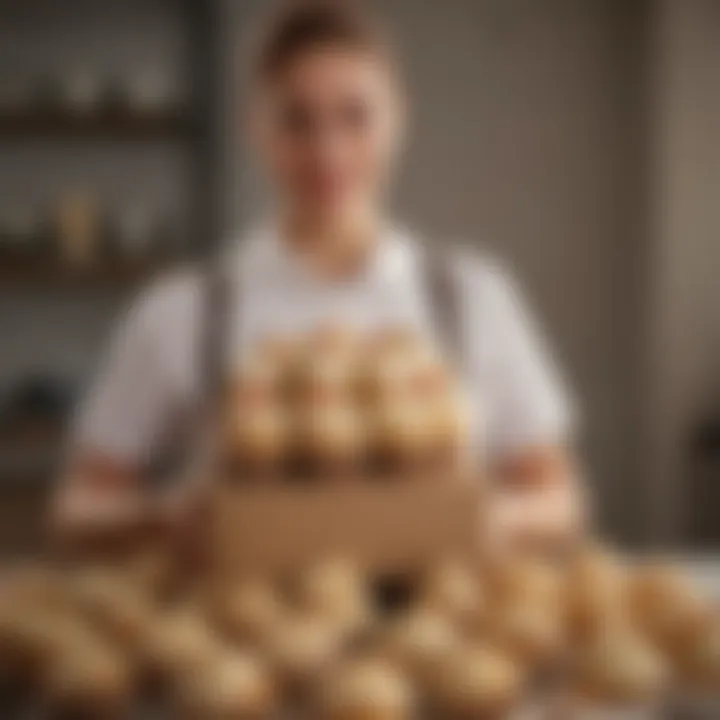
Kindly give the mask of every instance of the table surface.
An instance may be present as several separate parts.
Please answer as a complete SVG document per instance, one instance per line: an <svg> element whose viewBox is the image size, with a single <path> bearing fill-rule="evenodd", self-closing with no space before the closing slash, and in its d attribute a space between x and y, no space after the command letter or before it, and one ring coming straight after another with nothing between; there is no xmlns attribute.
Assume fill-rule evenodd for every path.
<svg viewBox="0 0 720 720"><path fill-rule="evenodd" d="M674 559L684 566L696 583L720 602L720 553L709 553L704 555L684 556L678 556Z"/></svg>

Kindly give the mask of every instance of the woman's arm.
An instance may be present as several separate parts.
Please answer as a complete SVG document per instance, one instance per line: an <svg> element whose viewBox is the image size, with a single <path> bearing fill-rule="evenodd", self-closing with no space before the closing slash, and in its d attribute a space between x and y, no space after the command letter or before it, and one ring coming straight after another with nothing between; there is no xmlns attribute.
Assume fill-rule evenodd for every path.
<svg viewBox="0 0 720 720"><path fill-rule="evenodd" d="M510 275L496 263L487 261L477 265L470 279L470 294L476 316L477 335L470 348L475 352L475 370L481 403L486 413L489 471L492 482L487 520L492 541L504 545L565 545L582 533L587 513L584 486L571 449L574 432L574 412L559 371L540 330Z"/></svg>
<svg viewBox="0 0 720 720"><path fill-rule="evenodd" d="M187 343L176 343L178 332L184 337L193 331L189 324L193 317L187 306L192 299L192 285L165 280L154 285L135 302L120 323L95 382L82 405L70 439L70 460L52 500L51 527L62 539L92 539L102 536L117 537L133 534L147 527L157 514L153 499L147 491L142 471L170 422L170 410L178 400L168 379L179 360L184 371L191 367L189 358L181 358L176 348L186 347Z"/></svg>
<svg viewBox="0 0 720 720"><path fill-rule="evenodd" d="M61 479L58 488L51 501L50 516L51 531L56 540L65 547L91 546L99 542L120 542L143 531L150 518L149 503L142 490L141 475L130 465L114 460L100 452L81 451L71 463Z"/></svg>

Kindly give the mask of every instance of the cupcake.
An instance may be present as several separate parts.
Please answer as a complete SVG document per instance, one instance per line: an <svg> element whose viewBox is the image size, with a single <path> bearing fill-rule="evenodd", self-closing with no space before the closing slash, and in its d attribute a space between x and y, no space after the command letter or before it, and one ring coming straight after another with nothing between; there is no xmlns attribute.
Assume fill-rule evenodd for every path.
<svg viewBox="0 0 720 720"><path fill-rule="evenodd" d="M298 599L302 609L310 615L317 616L335 625L343 632L353 633L368 627L372 619L372 610L365 579L357 566L350 561L338 558L318 564L307 571L301 579L298 589Z"/></svg>
<svg viewBox="0 0 720 720"><path fill-rule="evenodd" d="M257 361L280 372L284 372L293 367L300 357L301 351L301 346L297 338L291 335L278 333L267 335L259 342L253 355Z"/></svg>
<svg viewBox="0 0 720 720"><path fill-rule="evenodd" d="M171 591L177 579L176 575L177 571L176 560L173 552L163 544L159 543L154 546L145 547L139 552L128 558L123 565L123 569L129 581L139 592L151 599L160 599Z"/></svg>
<svg viewBox="0 0 720 720"><path fill-rule="evenodd" d="M282 620L284 612L280 599L272 586L261 579L246 579L216 593L211 602L211 612L220 629L234 640L242 642L259 642L268 637Z"/></svg>
<svg viewBox="0 0 720 720"><path fill-rule="evenodd" d="M227 432L231 458L233 467L242 473L263 475L278 472L286 449L287 437L287 429L284 415L277 406L269 406L265 409L249 413L238 413L229 419Z"/></svg>
<svg viewBox="0 0 720 720"><path fill-rule="evenodd" d="M381 642L385 655L400 666L417 682L422 685L429 682L445 659L457 650L460 641L457 631L449 619L441 614L424 609L417 609L400 616L390 624Z"/></svg>
<svg viewBox="0 0 720 720"><path fill-rule="evenodd" d="M626 599L627 587L627 570L623 563L605 550L597 548L590 548L583 551L573 562L567 573L564 591L564 602L571 638L580 641L596 636L609 624L624 623L628 612Z"/></svg>
<svg viewBox="0 0 720 720"><path fill-rule="evenodd" d="M582 648L576 659L574 683L574 692L578 701L578 718L632 714L652 718L668 687L669 674L667 666L662 656L636 633L626 628L608 628Z"/></svg>
<svg viewBox="0 0 720 720"><path fill-rule="evenodd" d="M696 627L710 611L708 602L691 585L682 573L674 567L653 563L640 567L631 577L628 584L628 603L635 622L655 643L670 653L684 644L685 640L694 633Z"/></svg>
<svg viewBox="0 0 720 720"><path fill-rule="evenodd" d="M518 600L512 603L496 607L489 620L493 636L497 641L498 645L504 648L526 668L539 672L550 671L559 665L565 658L567 646L565 631L564 620L557 606L536 604Z"/></svg>
<svg viewBox="0 0 720 720"><path fill-rule="evenodd" d="M702 693L714 693L720 701L720 618L717 611L705 617L703 621L697 623L694 629L676 649L673 659L677 666L681 677L686 687L697 690Z"/></svg>
<svg viewBox="0 0 720 720"><path fill-rule="evenodd" d="M384 403L392 403L406 401L412 397L411 384L412 358L404 354L396 353L380 354L370 353L359 360L356 381L360 398L366 406L372 407Z"/></svg>
<svg viewBox="0 0 720 720"><path fill-rule="evenodd" d="M44 703L55 716L92 717L104 718L123 717L132 699L134 690L133 675L129 664L122 654L99 642L78 637L73 643L54 648L42 674L41 691Z"/></svg>
<svg viewBox="0 0 720 720"><path fill-rule="evenodd" d="M182 720L227 720L231 718L259 720L273 717L278 703L277 693L268 669L260 659L244 652L223 651L201 667L176 688L176 701Z"/></svg>
<svg viewBox="0 0 720 720"><path fill-rule="evenodd" d="M428 423L426 414L412 402L385 402L370 416L369 442L372 465L380 472L396 472L404 470L417 470L422 466L427 444Z"/></svg>
<svg viewBox="0 0 720 720"><path fill-rule="evenodd" d="M344 666L330 675L321 693L318 714L321 720L410 720L414 715L415 700L412 687L402 674L389 663L375 660L359 660Z"/></svg>
<svg viewBox="0 0 720 720"><path fill-rule="evenodd" d="M66 577L55 567L38 563L24 563L6 570L0 578L0 606L23 605L27 607L31 606L37 608L55 609L65 606L68 598Z"/></svg>
<svg viewBox="0 0 720 720"><path fill-rule="evenodd" d="M142 650L142 659L144 666L151 678L166 682L189 677L200 668L217 656L220 649L220 641L204 618L197 610L190 608L174 608L160 615L146 633Z"/></svg>
<svg viewBox="0 0 720 720"><path fill-rule="evenodd" d="M538 558L522 556L502 556L491 560L484 565L483 574L493 603L513 603L525 600L533 604L537 603L547 606L552 605L559 606L563 604L564 592L564 582L562 572L553 564Z"/></svg>
<svg viewBox="0 0 720 720"><path fill-rule="evenodd" d="M489 647L474 646L460 648L444 660L429 684L429 693L432 704L440 717L450 720L473 720L477 718L503 718L523 703L524 677L520 666L508 656L497 650Z"/></svg>
<svg viewBox="0 0 720 720"><path fill-rule="evenodd" d="M426 578L422 586L420 600L422 605L447 617L458 623L458 625L472 631L480 630L484 622L487 608L484 591L477 575L462 563L447 561L434 567Z"/></svg>
<svg viewBox="0 0 720 720"><path fill-rule="evenodd" d="M372 353L381 356L402 356L413 358L428 353L429 349L427 342L417 330L407 325L398 324L383 328L376 332L370 341L369 345Z"/></svg>
<svg viewBox="0 0 720 720"><path fill-rule="evenodd" d="M434 403L450 396L453 390L451 379L447 368L440 358L430 351L426 350L412 355L408 370L408 385L409 391L415 399L429 403Z"/></svg>
<svg viewBox="0 0 720 720"><path fill-rule="evenodd" d="M458 393L439 397L428 403L425 419L427 426L426 434L427 438L426 454L430 460L448 467L455 466L470 455L471 425L469 406Z"/></svg>
<svg viewBox="0 0 720 720"><path fill-rule="evenodd" d="M0 608L0 676L10 687L23 689L34 684L41 675L51 656L55 637L60 633L64 633L68 625L66 617L46 609L28 608L26 605ZM78 628L74 622L71 628L73 632Z"/></svg>
<svg viewBox="0 0 720 720"><path fill-rule="evenodd" d="M350 406L343 404L334 404L327 407L310 409L299 413L295 420L295 431L293 441L293 455L297 469L316 475L328 475L332 473L346 473L355 471L358 467L363 455L365 440L362 426L359 415Z"/></svg>
<svg viewBox="0 0 720 720"><path fill-rule="evenodd" d="M687 629L681 642L676 644L670 656L678 686L674 704L679 717L686 717L692 720L709 720L720 717L720 618L716 610L697 620L692 630Z"/></svg>
<svg viewBox="0 0 720 720"><path fill-rule="evenodd" d="M292 696L304 696L337 658L341 649L341 637L336 627L322 619L298 614L285 617L283 621L275 626L274 630L264 641L261 646L282 687Z"/></svg>
<svg viewBox="0 0 720 720"><path fill-rule="evenodd" d="M342 357L347 358L358 354L360 343L360 338L356 330L346 324L324 324L309 334L305 346L305 350L308 355L323 356L338 358Z"/></svg>
<svg viewBox="0 0 720 720"><path fill-rule="evenodd" d="M273 357L268 358L264 352L256 351L244 360L231 381L230 408L242 412L249 412L257 410L262 410L277 401L283 374L283 366Z"/></svg>
<svg viewBox="0 0 720 720"><path fill-rule="evenodd" d="M124 575L99 569L87 569L77 573L74 578L73 587L73 597L76 609L87 621L129 653L136 654L141 646L146 633L155 620L155 611L147 596L140 591L137 586L132 586Z"/></svg>
<svg viewBox="0 0 720 720"><path fill-rule="evenodd" d="M316 355L307 358L299 367L293 385L293 397L298 404L306 405L323 409L341 402L348 402L351 398L353 387L355 367L352 359L344 356L326 355Z"/></svg>

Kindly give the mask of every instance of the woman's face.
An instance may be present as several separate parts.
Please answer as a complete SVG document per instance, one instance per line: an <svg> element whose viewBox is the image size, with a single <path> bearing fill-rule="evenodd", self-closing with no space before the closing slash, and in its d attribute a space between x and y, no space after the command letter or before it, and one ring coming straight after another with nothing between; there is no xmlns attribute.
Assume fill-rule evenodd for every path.
<svg viewBox="0 0 720 720"><path fill-rule="evenodd" d="M254 108L253 127L262 162L283 204L315 221L332 222L371 208L380 200L393 166L399 142L400 128L400 104L395 80L386 63L368 53L327 48L306 52L295 59L276 77L259 91Z"/></svg>

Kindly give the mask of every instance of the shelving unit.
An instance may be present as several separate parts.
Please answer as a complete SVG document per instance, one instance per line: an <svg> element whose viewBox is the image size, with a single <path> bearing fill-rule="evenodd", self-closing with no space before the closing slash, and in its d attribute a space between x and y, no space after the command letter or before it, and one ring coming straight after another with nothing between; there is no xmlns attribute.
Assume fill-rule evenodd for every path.
<svg viewBox="0 0 720 720"><path fill-rule="evenodd" d="M0 289L4 290L36 292L126 290L130 290L152 277L175 259L157 255L134 258L123 257L102 259L85 266L74 266L60 258L28 255L26 256L0 256Z"/></svg>
<svg viewBox="0 0 720 720"><path fill-rule="evenodd" d="M60 251L48 245L15 250L11 241L0 255L0 294L20 299L20 306L29 298L35 307L83 292L83 303L110 292L120 297L131 293L164 269L186 259L202 257L219 234L219 198L221 190L218 113L220 82L220 41L219 2L198 3L193 0L164 1L164 12L172 12L180 28L181 66L185 67L187 82L182 102L164 109L153 110L133 107L123 101L101 103L93 113L73 112L53 102L43 100L11 110L0 110L0 143L9 148L33 148L33 155L47 151L54 159L57 148L82 146L81 158L115 152L115 148L141 147L153 151L156 143L166 145L169 152L182 153L187 173L188 202L183 205L182 232L190 240L174 246L164 241L156 252L133 256L102 250L94 263L75 267L62 258ZM26 432L21 418L0 425L0 490L4 495L43 488L57 472L65 441L66 427L59 419L47 423L43 430ZM49 3L40 3L32 9L32 26L45 33L42 26ZM18 387L27 379L18 376ZM74 6L64 13L79 12ZM0 387L0 396L9 388Z"/></svg>
<svg viewBox="0 0 720 720"><path fill-rule="evenodd" d="M89 140L95 139L110 140L127 140L134 141L143 140L182 139L191 133L191 124L189 114L180 110L148 113L122 112L117 111L83 115L50 110L29 110L24 111L0 113L0 138L16 140L64 139Z"/></svg>

